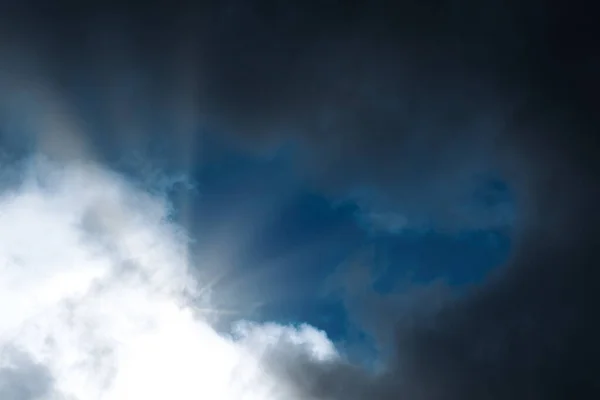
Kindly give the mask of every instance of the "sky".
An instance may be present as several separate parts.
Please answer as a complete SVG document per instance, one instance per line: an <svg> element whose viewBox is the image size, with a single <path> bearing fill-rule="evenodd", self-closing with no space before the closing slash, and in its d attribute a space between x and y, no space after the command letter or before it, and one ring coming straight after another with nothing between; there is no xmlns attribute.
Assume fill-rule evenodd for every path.
<svg viewBox="0 0 600 400"><path fill-rule="evenodd" d="M600 393L598 328L599 177L596 100L599 89L596 14L585 2L519 1L296 1L228 0L216 2L87 2L27 0L0 4L0 398L10 400L133 400L137 399L358 400L551 399L592 398Z"/></svg>

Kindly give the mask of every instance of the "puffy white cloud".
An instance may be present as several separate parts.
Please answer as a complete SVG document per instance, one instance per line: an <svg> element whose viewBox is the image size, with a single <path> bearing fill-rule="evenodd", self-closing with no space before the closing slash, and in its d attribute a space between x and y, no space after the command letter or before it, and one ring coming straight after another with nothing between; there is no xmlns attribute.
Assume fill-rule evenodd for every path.
<svg viewBox="0 0 600 400"><path fill-rule="evenodd" d="M295 398L295 390L273 366L273 360L286 363L297 359L317 363L340 359L336 349L323 333L309 326L294 327L240 322L229 336L219 333L195 310L189 299L200 293L201 283L192 279L191 268L203 268L188 265L186 234L170 220L166 200L148 194L121 177L96 165L81 163L59 164L36 158L22 172L20 183L4 189L0 196L0 391L2 399L119 400L144 399L270 400Z"/></svg>

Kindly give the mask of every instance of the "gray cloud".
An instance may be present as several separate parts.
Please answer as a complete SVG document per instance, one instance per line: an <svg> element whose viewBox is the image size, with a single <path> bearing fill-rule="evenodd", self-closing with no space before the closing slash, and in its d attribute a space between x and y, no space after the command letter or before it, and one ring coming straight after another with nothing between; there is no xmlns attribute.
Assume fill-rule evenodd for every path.
<svg viewBox="0 0 600 400"><path fill-rule="evenodd" d="M53 390L54 382L52 374L44 365L36 363L28 354L10 346L2 346L0 349L0 398L8 400L39 400L51 398Z"/></svg>

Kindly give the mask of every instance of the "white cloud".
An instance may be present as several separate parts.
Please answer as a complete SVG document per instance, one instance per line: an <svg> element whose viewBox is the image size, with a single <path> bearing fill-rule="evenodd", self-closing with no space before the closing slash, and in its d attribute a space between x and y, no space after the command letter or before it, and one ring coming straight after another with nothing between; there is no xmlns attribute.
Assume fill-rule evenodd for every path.
<svg viewBox="0 0 600 400"><path fill-rule="evenodd" d="M28 400L105 400L160 399L253 400L294 399L294 388L269 367L269 359L291 360L297 357L317 363L339 358L336 350L325 334L309 326L294 327L240 322L230 336L219 334L186 301L202 283L193 281L188 266L186 235L168 217L168 205L163 199L149 195L116 174L94 165L82 163L56 164L38 158L23 172L21 184L0 192L0 394L5 398L27 392ZM21 363L10 362L19 353Z"/></svg>

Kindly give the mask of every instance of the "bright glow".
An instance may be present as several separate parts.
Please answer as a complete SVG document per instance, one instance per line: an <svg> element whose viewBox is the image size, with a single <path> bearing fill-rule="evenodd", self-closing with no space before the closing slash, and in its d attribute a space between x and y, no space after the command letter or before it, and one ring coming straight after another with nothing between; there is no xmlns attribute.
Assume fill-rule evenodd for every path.
<svg viewBox="0 0 600 400"><path fill-rule="evenodd" d="M137 189L121 177L97 166L82 164L56 165L38 158L25 172L20 186L3 190L0 196L0 398L80 400L199 400L247 400L294 399L294 389L260 360L270 351L300 353L318 363L338 358L335 348L323 333L308 326L296 328L270 324L263 325L240 322L232 336L219 335L185 300L203 290L191 277L188 269L203 267L187 265L186 237L179 227L169 221L166 202ZM48 372L52 382L16 382L15 370L34 367ZM34 380L46 375L23 369L21 378ZM31 359L29 363L15 362L15 351Z"/></svg>

